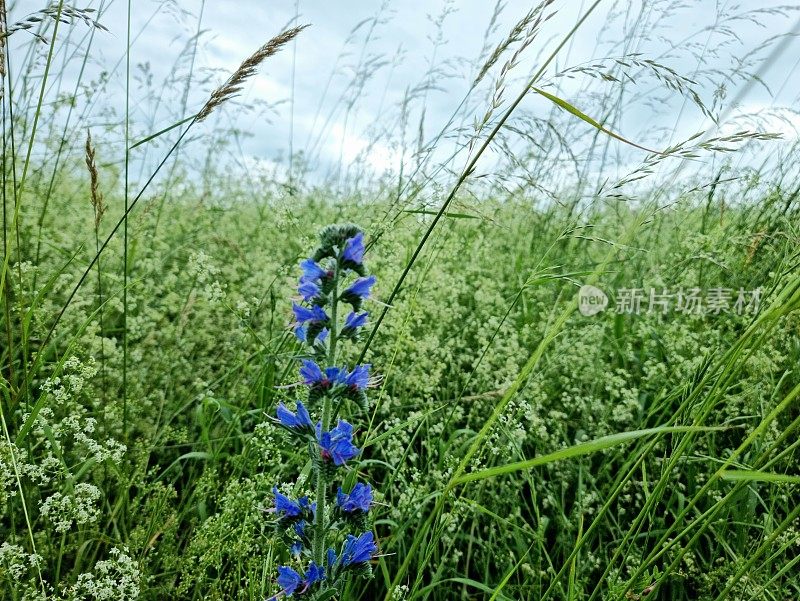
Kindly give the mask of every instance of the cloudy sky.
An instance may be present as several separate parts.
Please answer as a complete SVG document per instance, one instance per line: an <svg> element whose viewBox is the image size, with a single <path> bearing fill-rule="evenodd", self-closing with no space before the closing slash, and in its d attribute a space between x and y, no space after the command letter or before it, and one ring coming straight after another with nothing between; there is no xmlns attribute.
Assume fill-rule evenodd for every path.
<svg viewBox="0 0 800 601"><path fill-rule="evenodd" d="M289 24L311 24L293 44L264 64L258 76L247 83L235 106L214 116L203 127L238 128L244 135L230 151L237 162L265 166L284 165L290 150L304 152L312 164L330 171L366 152L366 161L377 170L396 168L402 152L387 140L398 137L402 99L426 82L409 107L409 137L416 138L420 128L426 141L441 130L468 90L483 48L495 46L534 4L520 0L504 0L485 41L497 5L490 1L357 0L131 0L131 58L134 76L131 99L135 138L160 129L197 110L212 89L248 55ZM556 58L548 72L636 52L697 81L698 90L709 105L724 95L726 108L720 115L731 121L745 113L761 112L761 123L795 140L800 119L785 107L798 106L800 42L784 34L798 30L799 13L770 0L743 3L706 0L622 2L602 1ZM693 105L675 93L664 105L662 91L654 80L631 97L616 124L624 136L659 146L714 124ZM110 82L102 100L92 100L94 119L104 121L103 108L124 106L125 45L128 3L122 0L93 0L85 4L100 10L99 20L109 31L90 34L86 28L74 27L69 35L73 44L91 44L92 61L83 72L84 82L96 78L102 70L110 73ZM537 40L523 55L507 94L516 96L522 83L593 2L554 0L550 12L555 14L542 28ZM581 107L588 77L557 80L551 89ZM10 23L41 7L38 0L12 1ZM531 95L520 108L546 116L553 108L544 98ZM471 98L474 113L481 113L488 98L485 94ZM73 60L67 72L76 78L81 64ZM598 89L611 89L603 81L591 83ZM186 92L186 75L191 69L193 79ZM498 68L486 80L490 87ZM385 134L386 141L368 143Z"/></svg>

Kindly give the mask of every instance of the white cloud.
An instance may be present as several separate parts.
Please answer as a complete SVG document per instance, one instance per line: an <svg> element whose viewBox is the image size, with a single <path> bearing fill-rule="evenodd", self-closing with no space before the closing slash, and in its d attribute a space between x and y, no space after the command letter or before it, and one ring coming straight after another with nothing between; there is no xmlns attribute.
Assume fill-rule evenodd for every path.
<svg viewBox="0 0 800 601"><path fill-rule="evenodd" d="M467 91L494 2L453 2L456 11L442 22L442 45L434 45L437 33L433 23L444 3L423 0L389 3L378 24L365 23L352 35L357 24L378 14L381 4L370 2L331 3L324 0L303 0L298 22L312 24L293 44L263 64L258 74L244 85L239 103L267 102L272 108L269 122L256 111L228 110L225 120L254 136L243 142L242 151L256 161L275 161L288 155L292 131L294 151L307 150L306 141L320 139L319 146L309 149L324 173L342 157L344 164L363 158L374 170L396 169L401 157L385 138L370 147L373 132L395 127L399 104L407 90L423 81L432 59L450 75L437 74L433 82L438 87L425 95L425 140L429 140L444 125ZM549 73L566 66L637 50L691 76L698 67L690 51L709 41L704 70L730 70L732 54L744 54L766 37L785 30L791 23L785 19L765 20L763 29L746 21L736 22L742 44L715 45L705 27L714 20L712 3L699 0L678 7L662 27L633 49L611 44L624 36L620 28L603 31L608 15L601 6L551 65ZM239 0L232 2L206 2L201 27L204 33L194 69L218 69L202 89L195 84L189 95L189 109L202 105L207 89L219 83L251 53L295 17L296 0ZM181 107L181 70L172 89L161 86L188 40L196 31L200 0L180 0L178 4L196 13L179 19L160 10L157 3L143 3L134 13L132 62L150 62L159 102L154 128L174 122ZM788 139L797 140L800 121L792 111L771 107L797 105L798 88L791 84L796 44L779 57L764 76L779 94L774 100L760 85L749 88L744 109L728 122L743 121L745 113L759 113L759 129L780 132ZM123 106L126 4L113 1L101 20L110 32L98 32L95 41L100 64L89 64L86 79L116 65L108 105ZM667 119L659 119L645 98L635 98L631 106L626 106L619 131L646 144L674 127L680 132L698 116L691 106L675 121L682 99L663 108ZM576 21L581 3L556 3L555 17L545 23L535 44L527 50L514 74L526 75L542 61ZM387 62L357 93L355 108L346 116L341 100L359 66L371 60ZM506 35L514 22L531 8L528 0L508 0L488 46L493 47ZM137 126L155 111L141 89L130 90ZM530 99L522 107L544 117L552 108L548 103ZM625 90L645 96L658 86L636 81ZM421 106L410 117L405 137L416 138ZM582 108L587 101L569 83L562 89ZM744 80L727 81L729 99L745 84ZM507 82L506 103L523 83L516 80ZM619 84L596 81L598 88L611 91ZM402 60L392 62L400 45L406 50ZM708 100L713 90L703 88L701 95ZM780 0L764 0L759 6L778 4ZM482 115L485 98L476 104ZM441 143L451 149L452 138ZM663 121L663 130L653 127Z"/></svg>

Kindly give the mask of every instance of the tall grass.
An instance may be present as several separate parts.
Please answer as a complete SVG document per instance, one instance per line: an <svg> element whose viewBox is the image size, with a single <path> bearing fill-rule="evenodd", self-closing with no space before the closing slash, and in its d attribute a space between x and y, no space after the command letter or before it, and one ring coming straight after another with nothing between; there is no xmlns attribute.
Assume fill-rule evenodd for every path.
<svg viewBox="0 0 800 601"><path fill-rule="evenodd" d="M202 58L208 23L203 1L196 16L175 2L161 2L137 31L133 4L105 0L82 9L60 0L45 7L3 3L3 219L0 486L0 591L8 599L264 599L276 593L275 566L288 560L270 519L272 484L308 471L269 421L277 402L290 400L298 349L287 331L295 265L322 225L355 220L368 232L379 289L372 330L351 359L368 360L383 369L358 466L380 490L375 527L381 550L372 581L352 581L342 599L614 599L792 599L800 596L797 572L800 525L797 460L800 275L798 268L797 142L779 141L770 128L792 112L773 110L729 119L742 95L790 48L787 35L746 43L752 23L780 23L790 32L796 9L721 7L712 22L645 55L640 51L685 8L675 3L586 3L562 29L570 5L545 0L516 16L500 1L489 13L476 61L448 55L447 44L457 7L446 2L430 21L430 48L389 52L379 41L405 15L387 2L353 28L320 84L314 123L305 141L294 125L298 97L291 97L290 156L271 172L251 168L232 114L254 109L240 93L292 43L293 70L321 24L305 29L302 3L292 3L293 20L229 74L206 70ZM621 289L762 291L760 306L738 313L616 312ZM159 19L171 19L184 44L164 82L138 64L137 41ZM426 71L394 103L388 86L410 52L426 55ZM609 309L590 318L577 313L576 293L588 283L611 296ZM110 32L119 48L119 60L94 79L97 39ZM633 135L630 118L644 107L663 117L664 128ZM381 90L372 126L360 131L360 115L375 89ZM462 89L444 118L434 109L444 87ZM572 58L591 31L599 43L589 62ZM352 162L345 149L351 133L368 140ZM388 147L393 165L377 170L369 154ZM122 82L124 111L114 111L114 81ZM322 147L336 131L338 148L326 159ZM125 24L105 20L122 6Z"/></svg>

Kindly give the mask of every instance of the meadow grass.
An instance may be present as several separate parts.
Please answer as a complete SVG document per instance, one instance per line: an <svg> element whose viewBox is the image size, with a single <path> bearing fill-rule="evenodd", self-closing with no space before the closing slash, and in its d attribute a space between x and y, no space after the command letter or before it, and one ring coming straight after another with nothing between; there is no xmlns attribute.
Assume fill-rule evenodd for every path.
<svg viewBox="0 0 800 601"><path fill-rule="evenodd" d="M4 20L3 221L0 484L0 592L7 599L265 599L278 592L273 574L289 558L271 518L272 487L299 480L295 493L311 492L310 465L270 420L279 402L291 403L300 348L288 327L299 262L327 223L358 222L368 237L371 269L378 277L371 332L342 360L369 361L381 376L357 437L363 452L354 468L375 486L374 528L380 549L371 580L352 580L341 599L495 600L800 599L800 496L798 490L800 242L796 180L783 166L740 169L748 147L775 138L767 131L706 132L650 150L616 132L623 98L612 93L577 106L559 92L558 79L579 76L617 86L650 78L717 119L725 108L704 103L695 81L626 48L616 59L564 68L561 58L600 2L589 3L572 29L554 33L527 74L520 65L538 44L558 3L545 1L518 18L507 34L491 22L468 91L444 128L432 136L409 142L410 121L449 66L435 62L390 116L403 164L396 172L370 175L365 158L335 165L319 184L308 161L318 140L292 158L288 172L235 174L222 159L239 134L225 129L196 133L227 107L277 50L301 52L314 28L278 31L196 105L189 102L200 35L192 37L161 94L181 99L167 126L132 121L131 104L143 88L134 85L129 53L124 53L125 109L110 128L86 128L96 96L80 94L82 67L73 93L53 94L67 85L65 65L91 62L93 36L103 33L105 2L93 13L58 1L42 11ZM335 102L349 120L363 89L387 61L370 54L370 45L387 20L382 11L351 34L364 36L352 82ZM730 289L730 306L702 312L648 310L650 290ZM609 308L591 317L578 312L578 289L590 283L611 296ZM688 176L655 179L662 165L704 165L714 155L728 159ZM632 145L644 155L642 163L612 167L610 144ZM554 107L547 119L523 111L522 102L535 93ZM641 312L616 311L626 289L643 290ZM652 24L635 15L624 46L634 47ZM761 291L757 305L734 310L738 291ZM581 138L592 161L560 161ZM447 8L434 20L433 50L442 45ZM193 135L203 136L208 156L188 152ZM114 126L125 128L121 147L105 141ZM320 104L320 140L333 118ZM486 159L499 148L504 157L487 175ZM736 15L719 14L722 32ZM135 37L128 14L127 45ZM30 44L10 45L31 32Z"/></svg>

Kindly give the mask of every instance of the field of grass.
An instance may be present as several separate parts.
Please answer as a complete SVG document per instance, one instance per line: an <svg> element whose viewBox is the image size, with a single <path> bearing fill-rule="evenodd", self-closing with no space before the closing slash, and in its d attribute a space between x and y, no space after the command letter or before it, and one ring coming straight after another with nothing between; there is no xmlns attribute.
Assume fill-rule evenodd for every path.
<svg viewBox="0 0 800 601"><path fill-rule="evenodd" d="M296 589L292 598L315 600L461 600L644 601L648 599L789 601L800 598L800 208L796 144L752 124L665 143L615 138L626 79L652 79L705 114L721 118L727 107L704 104L694 82L627 48L610 66L562 64L561 53L577 30L549 31L555 42L538 38L557 2L539 4L508 33L490 26L473 85L441 133L410 143L421 96L413 94L397 107L401 167L375 174L362 156L323 175L298 152L288 169L240 171L223 157L235 155L240 133L209 123L236 105L235 88L248 85L277 52L301 52L314 27L271 39L237 72L215 77L192 104L187 89L200 75L182 61L161 94L179 111L170 119L132 122L130 106L143 101L120 63L126 108L104 111L96 95L114 95L112 84L90 82L76 69L91 63L93 36L106 34L102 1L94 13L58 1L47 7L10 5L3 36L3 256L0 325L0 598L12 600L261 600L280 594L278 565L304 570L310 556L290 554L273 491L319 499L319 458L275 422L277 404L295 405L299 360L309 355L291 331L301 262L317 247L319 231L331 223L356 223L366 235L365 265L378 281L365 305L370 321L356 342L330 351L340 365L372 364L367 407L344 403L340 416L353 424L359 453L336 477L371 483L375 494L367 525L379 547L364 573L349 573L333 588ZM557 85L565 73L611 87L602 95L563 94ZM583 313L588 284L606 293L609 306L592 316ZM554 112L538 117L517 107L534 93ZM631 49L652 24L637 19L627 34ZM618 158L618 146L637 153L635 164ZM545 49L530 65L523 62L538 43ZM130 25L114 32L124 50Z"/></svg>

